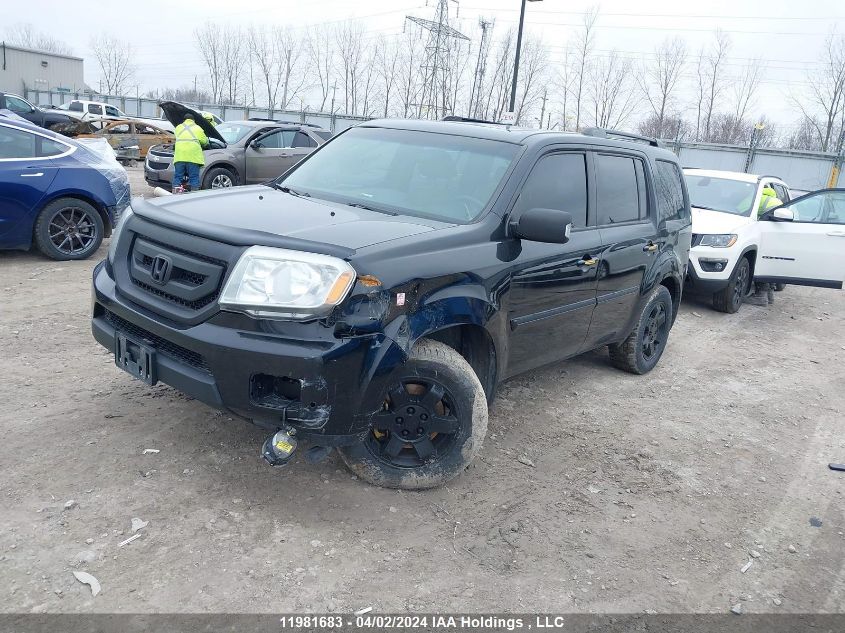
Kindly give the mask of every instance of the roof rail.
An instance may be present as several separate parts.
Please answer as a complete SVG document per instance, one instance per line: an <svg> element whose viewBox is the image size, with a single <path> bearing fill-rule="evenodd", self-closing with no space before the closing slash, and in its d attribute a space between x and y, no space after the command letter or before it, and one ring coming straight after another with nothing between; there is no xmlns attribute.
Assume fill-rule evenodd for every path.
<svg viewBox="0 0 845 633"><path fill-rule="evenodd" d="M449 115L442 118L441 121L448 122L460 122L477 123L499 125L505 125L505 124L493 121L473 118L469 117L465 117L454 115Z"/></svg>
<svg viewBox="0 0 845 633"><path fill-rule="evenodd" d="M287 125L298 126L303 126L321 129L324 127L320 124L310 123L305 123L298 121L282 120L260 117L251 117L246 120L251 121L263 121L270 122Z"/></svg>
<svg viewBox="0 0 845 633"><path fill-rule="evenodd" d="M595 127L591 127L583 130L582 132L584 135L603 138L618 138L646 143L654 147L660 147L661 145L657 139L636 134Z"/></svg>

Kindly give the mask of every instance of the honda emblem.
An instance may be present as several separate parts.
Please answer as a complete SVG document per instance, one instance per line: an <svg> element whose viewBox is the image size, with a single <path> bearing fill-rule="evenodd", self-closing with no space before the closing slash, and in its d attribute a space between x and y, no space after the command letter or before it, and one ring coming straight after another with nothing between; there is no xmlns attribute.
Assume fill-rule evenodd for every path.
<svg viewBox="0 0 845 633"><path fill-rule="evenodd" d="M164 285L169 281L172 271L172 262L167 256L158 255L153 258L150 270L150 278L156 283L160 285Z"/></svg>

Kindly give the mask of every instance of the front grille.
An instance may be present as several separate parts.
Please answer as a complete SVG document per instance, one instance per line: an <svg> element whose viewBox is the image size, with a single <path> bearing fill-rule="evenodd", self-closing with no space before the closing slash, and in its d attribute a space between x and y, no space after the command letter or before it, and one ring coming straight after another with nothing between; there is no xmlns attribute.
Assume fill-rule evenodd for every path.
<svg viewBox="0 0 845 633"><path fill-rule="evenodd" d="M171 302L193 310L198 310L216 301L219 295L219 291L198 300L187 300L166 292L160 289L137 280L133 278L132 280L133 284L149 293Z"/></svg>
<svg viewBox="0 0 845 633"><path fill-rule="evenodd" d="M170 167L170 163L154 161L150 160L148 163L149 168L155 170L164 170Z"/></svg>
<svg viewBox="0 0 845 633"><path fill-rule="evenodd" d="M150 344L157 352L207 373L211 373L210 369L202 355L171 342L132 323L108 310L105 310L104 317L115 329Z"/></svg>
<svg viewBox="0 0 845 633"><path fill-rule="evenodd" d="M135 241L131 258L130 274L133 285L158 298L186 309L197 311L217 301L219 296L226 267L225 262L203 255L172 246L165 246L139 235ZM152 277L153 262L157 256L163 256L171 262L170 277L163 281Z"/></svg>

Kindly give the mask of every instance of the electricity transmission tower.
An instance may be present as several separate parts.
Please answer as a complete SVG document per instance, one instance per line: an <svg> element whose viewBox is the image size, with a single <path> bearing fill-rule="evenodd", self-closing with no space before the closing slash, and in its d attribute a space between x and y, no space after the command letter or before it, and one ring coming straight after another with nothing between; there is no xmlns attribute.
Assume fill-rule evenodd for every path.
<svg viewBox="0 0 845 633"><path fill-rule="evenodd" d="M483 85L483 81L486 70L486 65L489 47L489 40L488 36L494 25L494 21L486 20L483 18L479 18L479 25L482 31L482 34L470 98L468 112L468 117L479 118L480 97Z"/></svg>
<svg viewBox="0 0 845 633"><path fill-rule="evenodd" d="M469 38L450 25L449 2L458 5L458 0L436 0L436 6L434 20L429 20L413 16L406 16L406 20L419 26L428 33L428 37L421 69L423 80L422 92L418 107L418 117L423 118L439 118L454 111L454 95L452 87L453 71L457 45L462 40L469 42Z"/></svg>

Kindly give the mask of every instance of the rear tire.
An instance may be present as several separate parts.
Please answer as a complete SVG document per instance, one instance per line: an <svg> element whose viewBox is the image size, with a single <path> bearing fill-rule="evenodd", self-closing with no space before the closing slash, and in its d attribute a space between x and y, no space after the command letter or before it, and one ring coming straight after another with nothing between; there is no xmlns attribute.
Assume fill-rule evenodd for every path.
<svg viewBox="0 0 845 633"><path fill-rule="evenodd" d="M102 242L104 234L104 223L97 209L87 202L74 198L59 198L46 205L38 215L34 230L34 238L37 248L46 256L57 261L79 260L86 259L97 251Z"/></svg>
<svg viewBox="0 0 845 633"><path fill-rule="evenodd" d="M423 339L416 344L404 366L400 369L396 383L389 387L382 409L371 418L372 426L364 440L355 445L338 449L347 467L362 479L374 485L404 489L423 489L442 485L465 470L480 449L487 431L488 413L486 398L482 385L468 362L455 350L438 341Z"/></svg>
<svg viewBox="0 0 845 633"><path fill-rule="evenodd" d="M635 374L645 374L656 366L665 348L673 320L673 307L671 294L665 286L658 285L651 293L642 310L636 328L622 343L609 345L610 361L616 368Z"/></svg>
<svg viewBox="0 0 845 633"><path fill-rule="evenodd" d="M747 257L743 257L737 264L726 287L713 295L713 307L718 311L731 314L736 313L740 308L750 288L751 278L750 263Z"/></svg>
<svg viewBox="0 0 845 633"><path fill-rule="evenodd" d="M201 185L201 189L207 189L228 188L239 185L237 175L231 170L224 167L216 167L207 171L203 176Z"/></svg>
<svg viewBox="0 0 845 633"><path fill-rule="evenodd" d="M775 283L774 285L773 283L774 289L775 291L780 292L784 290L787 284L783 283Z"/></svg>

